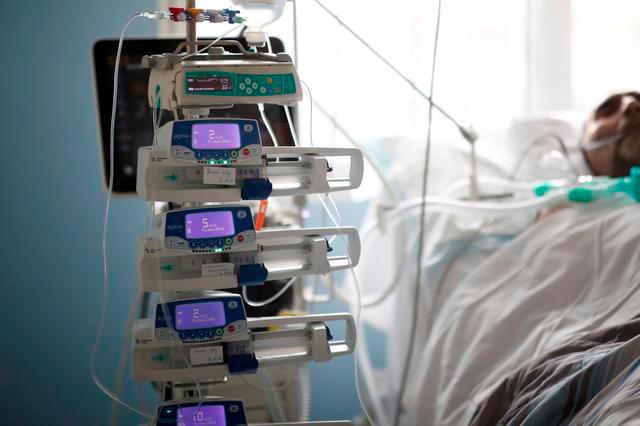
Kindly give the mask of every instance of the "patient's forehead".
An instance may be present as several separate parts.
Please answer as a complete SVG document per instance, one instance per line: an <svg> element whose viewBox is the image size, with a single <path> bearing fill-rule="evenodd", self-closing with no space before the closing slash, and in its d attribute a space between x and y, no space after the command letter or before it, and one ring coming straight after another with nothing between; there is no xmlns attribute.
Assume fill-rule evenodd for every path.
<svg viewBox="0 0 640 426"><path fill-rule="evenodd" d="M587 142L607 137L619 132L623 122L624 116L624 112L630 103L635 102L640 102L640 93L636 92L629 92L611 95L595 108L584 127L584 136L583 140Z"/></svg>

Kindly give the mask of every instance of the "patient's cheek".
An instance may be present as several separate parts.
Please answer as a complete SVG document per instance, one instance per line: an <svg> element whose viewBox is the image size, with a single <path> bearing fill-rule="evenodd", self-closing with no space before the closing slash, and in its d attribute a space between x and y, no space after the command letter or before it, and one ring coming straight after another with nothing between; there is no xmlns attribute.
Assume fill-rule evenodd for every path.
<svg viewBox="0 0 640 426"><path fill-rule="evenodd" d="M550 216L555 213L564 209L568 207L568 205L566 204L561 204L554 206L539 212L536 218L536 221L540 221Z"/></svg>
<svg viewBox="0 0 640 426"><path fill-rule="evenodd" d="M607 175L610 171L610 167L612 163L615 152L615 145L611 145L605 146L598 149L586 152L589 162L593 169L594 174L600 176Z"/></svg>

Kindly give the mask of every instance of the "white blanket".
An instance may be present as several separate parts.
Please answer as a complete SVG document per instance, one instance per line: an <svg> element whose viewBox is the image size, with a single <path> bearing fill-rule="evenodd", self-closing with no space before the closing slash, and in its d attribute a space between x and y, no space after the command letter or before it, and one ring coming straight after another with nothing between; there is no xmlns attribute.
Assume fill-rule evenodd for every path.
<svg viewBox="0 0 640 426"><path fill-rule="evenodd" d="M416 349L411 371L407 405L409 409L401 424L428 425L460 425L469 421L477 403L506 375L526 361L564 342L571 334L613 325L640 314L640 230L638 224L640 205L613 206L605 205L576 206L556 213L534 225L495 253L459 282L447 281L435 304L431 303L433 319L432 331ZM420 321L425 321L429 314L424 311Z"/></svg>

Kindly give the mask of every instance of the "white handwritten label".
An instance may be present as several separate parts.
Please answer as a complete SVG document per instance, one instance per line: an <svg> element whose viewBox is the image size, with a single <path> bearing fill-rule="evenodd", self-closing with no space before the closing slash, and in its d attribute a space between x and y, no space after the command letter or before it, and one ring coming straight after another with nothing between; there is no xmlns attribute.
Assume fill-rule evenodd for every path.
<svg viewBox="0 0 640 426"><path fill-rule="evenodd" d="M203 183L206 184L227 185L232 186L236 184L236 172L235 168L227 167L214 167L208 166L204 168Z"/></svg>
<svg viewBox="0 0 640 426"><path fill-rule="evenodd" d="M206 264L202 265L202 277L223 276L234 275L234 263L215 263L213 264Z"/></svg>
<svg viewBox="0 0 640 426"><path fill-rule="evenodd" d="M224 361L223 356L223 350L222 346L210 346L208 347L194 347L190 349L190 361L191 365L195 366L197 365L214 364L222 363Z"/></svg>

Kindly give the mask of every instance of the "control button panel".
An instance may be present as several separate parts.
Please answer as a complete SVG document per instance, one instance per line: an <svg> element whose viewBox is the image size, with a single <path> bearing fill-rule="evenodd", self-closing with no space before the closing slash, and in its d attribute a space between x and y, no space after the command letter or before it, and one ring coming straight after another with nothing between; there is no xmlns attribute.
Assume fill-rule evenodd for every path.
<svg viewBox="0 0 640 426"><path fill-rule="evenodd" d="M270 74L266 73L238 73L223 71L187 71L184 75L184 81L185 95L210 96L256 96L260 97L269 96L296 95L297 91L295 76L291 73Z"/></svg>
<svg viewBox="0 0 640 426"><path fill-rule="evenodd" d="M188 248L195 253L218 252L229 251L254 242L256 241L256 236L255 231L248 230L240 233L232 237L225 237L202 240L192 240L188 241L175 237L167 237L165 240L165 244L168 249L184 250Z"/></svg>
<svg viewBox="0 0 640 426"><path fill-rule="evenodd" d="M240 320L223 326L204 329L192 330L184 330L175 332L182 343L209 343L224 340L242 335L247 333L248 329L246 321ZM173 336L170 329L164 328L156 328L155 333L156 339L161 340L172 340ZM232 303L238 303L234 301Z"/></svg>

